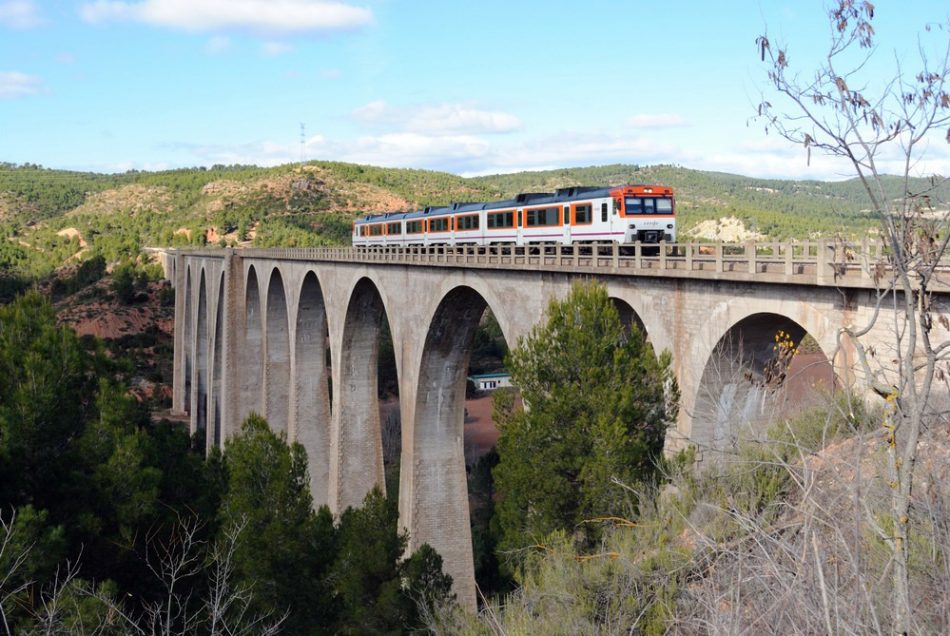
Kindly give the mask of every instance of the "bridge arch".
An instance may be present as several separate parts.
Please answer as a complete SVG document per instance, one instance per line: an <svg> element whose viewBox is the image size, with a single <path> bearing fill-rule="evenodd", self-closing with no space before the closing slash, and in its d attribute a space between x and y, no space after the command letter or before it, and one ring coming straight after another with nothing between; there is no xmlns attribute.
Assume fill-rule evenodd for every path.
<svg viewBox="0 0 950 636"><path fill-rule="evenodd" d="M342 346L339 350L339 372L339 386L333 386L333 411L337 440L334 460L338 463L332 486L336 491L336 509L342 510L349 506L358 506L373 486L385 491L382 437L379 404L378 369L381 337L384 324L388 323L386 306L377 283L367 276L360 276L351 289L343 320L342 333ZM399 372L397 355L397 377Z"/></svg>
<svg viewBox="0 0 950 636"><path fill-rule="evenodd" d="M243 345L240 349L241 361L241 379L240 398L241 402L240 419L234 426L238 427L251 411L263 415L263 326L258 274L254 265L249 265L245 276Z"/></svg>
<svg viewBox="0 0 950 636"><path fill-rule="evenodd" d="M209 350L208 299L206 271L202 266L199 276L197 311L195 368L196 401L195 412L192 418L192 434L198 433L200 442L204 441L203 436L207 433L209 370Z"/></svg>
<svg viewBox="0 0 950 636"><path fill-rule="evenodd" d="M265 401L265 415L272 431L287 434L289 426L290 388L290 345L287 300L283 277L278 266L271 270L267 289L265 317L265 355L266 365L264 371Z"/></svg>
<svg viewBox="0 0 950 636"><path fill-rule="evenodd" d="M646 303L644 291L627 283L618 283L608 280L607 285L608 294L620 314L621 320L625 325L636 324L646 339L652 344L657 353L666 350L674 351L674 340L670 330L670 321L664 306L657 305L655 295L651 303Z"/></svg>
<svg viewBox="0 0 950 636"><path fill-rule="evenodd" d="M625 328L625 333L629 333L630 329L635 327L645 340L649 340L649 333L646 328L644 323L639 314L628 302L620 298L614 297L609 297L617 311L621 322Z"/></svg>
<svg viewBox="0 0 950 636"><path fill-rule="evenodd" d="M401 511L410 533L410 550L427 542L443 556L445 571L453 577L454 589L464 606L475 607L474 573L464 445L465 390L475 333L486 309L490 307L508 344L515 329L511 315L490 290L480 287L478 277L468 277L441 294L429 320L418 369L410 452L404 451L403 465L408 469L401 485L408 490L407 496L401 496L401 504L409 508ZM526 331L533 326L533 322L519 326Z"/></svg>
<svg viewBox="0 0 950 636"><path fill-rule="evenodd" d="M328 335L327 313L323 291L316 273L308 269L299 289L294 332L294 367L293 376L294 396L290 438L302 444L307 453L311 491L316 508L329 502L329 479L331 414L326 352Z"/></svg>
<svg viewBox="0 0 950 636"><path fill-rule="evenodd" d="M833 365L827 353L834 351L835 330L823 315L806 304L777 301L772 312L743 307L743 303L737 302L713 312L715 319L708 322L700 341L707 347L704 357L694 359L705 360L692 393L688 414L693 426L688 434L689 440L714 461L721 453L734 450L740 440L763 436L769 426L781 418L791 416L819 403L819 394L830 392L840 381L837 377L846 377L846 370ZM799 350L807 334L818 347L791 357L789 349ZM718 327L719 335L712 336L713 324Z"/></svg>

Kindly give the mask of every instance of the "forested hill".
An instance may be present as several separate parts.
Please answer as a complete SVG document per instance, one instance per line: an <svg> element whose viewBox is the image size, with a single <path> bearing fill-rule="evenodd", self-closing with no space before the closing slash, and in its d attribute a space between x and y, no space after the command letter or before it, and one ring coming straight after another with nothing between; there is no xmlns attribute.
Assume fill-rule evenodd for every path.
<svg viewBox="0 0 950 636"><path fill-rule="evenodd" d="M0 273L32 280L99 254L111 263L137 254L141 245L215 245L300 246L346 243L352 218L362 213L412 209L457 201L492 200L525 191L542 191L570 185L612 185L624 183L662 183L676 188L683 231L702 228L701 222L734 216L749 230L773 238L802 237L834 234L863 235L875 222L864 210L866 197L858 181L834 182L764 180L669 166L614 165L467 178L433 171L381 168L331 162L312 162L268 168L252 166L224 166L156 172L131 172L110 175L45 169L39 166L0 163L0 229L7 240L0 242ZM896 197L902 189L897 179L887 182ZM924 189L923 180L911 188Z"/></svg>

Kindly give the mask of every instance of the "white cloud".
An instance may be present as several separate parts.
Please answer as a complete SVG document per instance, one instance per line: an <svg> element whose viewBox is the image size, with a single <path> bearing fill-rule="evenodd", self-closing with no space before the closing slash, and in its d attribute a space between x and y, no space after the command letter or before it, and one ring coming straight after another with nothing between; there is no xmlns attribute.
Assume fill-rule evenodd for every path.
<svg viewBox="0 0 950 636"><path fill-rule="evenodd" d="M25 29L34 27L39 25L43 22L40 17L36 6L33 0L7 0L0 3L0 25L18 29Z"/></svg>
<svg viewBox="0 0 950 636"><path fill-rule="evenodd" d="M213 30L232 29L271 33L331 32L357 29L372 23L372 12L368 9L349 5L341 2L318 0L143 0L136 2L120 0L97 0L81 5L80 16L89 23L132 21L182 30L201 32Z"/></svg>
<svg viewBox="0 0 950 636"><path fill-rule="evenodd" d="M411 130L414 114L408 109L391 108L384 101L375 101L358 108L352 115L368 125L382 127L380 131L355 138L313 136L306 142L303 159L327 159L391 167L422 168L446 171L467 176L615 163L674 164L694 169L720 171L761 178L811 178L825 180L838 180L853 177L853 171L847 162L813 152L809 166L804 149L775 137L735 137L731 143L704 147L692 140L679 142L659 130L653 135L647 131L563 132L543 137L526 138L522 135L507 136L484 134L478 128L493 128L477 117L475 122L459 118L475 132L447 133L435 125L431 131ZM300 161L300 145L289 139L286 143L259 142L232 146L183 146L201 163L247 163L270 165ZM914 175L950 174L950 146L937 137L926 150L925 159L914 167ZM419 107L420 115L433 108L446 121L445 130L464 127L453 122L455 110L438 107ZM886 172L898 173L901 167L898 156L882 155L879 162Z"/></svg>
<svg viewBox="0 0 950 636"><path fill-rule="evenodd" d="M231 43L230 39L225 36L218 35L210 38L206 44L205 49L208 53L215 54L222 53L230 49Z"/></svg>
<svg viewBox="0 0 950 636"><path fill-rule="evenodd" d="M470 167L459 171L467 176L592 165L600 165L612 163L629 163L648 164L672 162L678 149L670 144L639 136L619 136L603 133L563 133L555 136L528 140L516 144L493 147L491 155L481 166L473 163Z"/></svg>
<svg viewBox="0 0 950 636"><path fill-rule="evenodd" d="M503 133L513 131L521 127L522 123L519 118L509 113L479 110L456 104L445 104L421 108L415 112L407 123L407 130L428 133L458 133L463 132L486 133Z"/></svg>
<svg viewBox="0 0 950 636"><path fill-rule="evenodd" d="M29 96L37 94L42 90L42 83L40 78L15 71L0 71L0 99L15 99Z"/></svg>
<svg viewBox="0 0 950 636"><path fill-rule="evenodd" d="M357 120L366 123L376 123L383 119L389 110L384 100L375 100L355 109L352 113L353 117Z"/></svg>
<svg viewBox="0 0 950 636"><path fill-rule="evenodd" d="M352 115L358 121L367 124L397 129L404 132L413 132L422 135L457 135L512 132L522 127L522 121L517 117L509 113L483 110L462 104L443 104L402 107L392 107L380 99L369 103L353 111Z"/></svg>
<svg viewBox="0 0 950 636"><path fill-rule="evenodd" d="M287 53L291 51L291 46L282 42L270 41L262 44L261 49L264 54L271 57L279 56Z"/></svg>
<svg viewBox="0 0 950 636"><path fill-rule="evenodd" d="M341 158L346 161L392 167L406 167L431 168L451 170L460 165L467 165L474 160L483 158L491 151L491 144L486 140L470 135L433 136L410 132L361 137L353 143L339 148Z"/></svg>
<svg viewBox="0 0 950 636"><path fill-rule="evenodd" d="M634 128L647 128L651 129L684 127L688 124L681 116L671 113L657 113L653 114L645 113L640 113L629 117L626 121L626 126Z"/></svg>
<svg viewBox="0 0 950 636"><path fill-rule="evenodd" d="M684 151L680 153L678 162L690 168L721 171L761 178L839 180L852 178L856 176L853 166L847 159L827 155L813 149L810 159L805 148L778 137L771 136L736 144L735 148L709 152ZM927 148L922 147L921 159L911 167L911 175L925 177L935 174L950 175L950 148L938 135ZM905 166L896 145L893 149L882 149L876 161L879 172L887 174L902 174Z"/></svg>
<svg viewBox="0 0 950 636"><path fill-rule="evenodd" d="M280 143L268 141L260 141L241 144L207 144L177 143L170 144L166 146L177 153L188 152L199 162L206 165L221 164L251 164L263 166L273 166L300 161L301 155L300 143ZM306 139L303 150L303 156L305 160L321 157L329 157L333 156L327 149L327 143L323 135L314 135Z"/></svg>

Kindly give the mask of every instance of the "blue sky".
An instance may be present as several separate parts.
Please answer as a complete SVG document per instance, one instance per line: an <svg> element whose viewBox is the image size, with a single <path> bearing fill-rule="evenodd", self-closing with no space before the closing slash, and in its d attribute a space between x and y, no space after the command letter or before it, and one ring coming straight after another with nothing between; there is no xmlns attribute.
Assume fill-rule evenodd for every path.
<svg viewBox="0 0 950 636"><path fill-rule="evenodd" d="M307 159L341 160L387 166L436 169L466 175L623 162L645 164L664 163L757 176L839 178L848 175L846 166L814 156L809 167L803 152L749 122L765 86L765 69L759 64L754 39L766 29L773 41L789 42L793 64L820 52L828 34L823 2L601 0L530 2L507 0L445 1L367 0L0 0L0 161L107 172L232 163L271 165ZM880 0L875 15L882 65L916 52L916 35L927 22L946 22L950 10L944 0ZM950 150L937 137L920 169L950 174Z"/></svg>

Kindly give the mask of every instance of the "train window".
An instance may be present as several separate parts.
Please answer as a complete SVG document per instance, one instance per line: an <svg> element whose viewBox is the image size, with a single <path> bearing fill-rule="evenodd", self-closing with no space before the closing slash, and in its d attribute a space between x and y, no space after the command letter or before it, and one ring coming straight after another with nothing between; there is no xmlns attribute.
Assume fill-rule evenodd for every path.
<svg viewBox="0 0 950 636"><path fill-rule="evenodd" d="M626 215L641 214L673 214L673 209L672 199L667 197L660 197L656 198L650 197L626 197L625 200Z"/></svg>
<svg viewBox="0 0 950 636"><path fill-rule="evenodd" d="M558 225L558 208L542 208L540 209L531 209L525 211L525 227L540 226L547 226Z"/></svg>
<svg viewBox="0 0 950 636"><path fill-rule="evenodd" d="M441 232L448 231L449 225L449 219L444 217L440 218L434 218L429 221L429 232Z"/></svg>
<svg viewBox="0 0 950 636"><path fill-rule="evenodd" d="M381 236L383 233L384 224L374 224L370 226L370 236Z"/></svg>
<svg viewBox="0 0 950 636"><path fill-rule="evenodd" d="M396 235L401 234L401 224L397 222L398 223L389 223L387 226L387 234L392 235Z"/></svg>
<svg viewBox="0 0 950 636"><path fill-rule="evenodd" d="M608 205L606 202L601 204L601 218L602 222L607 222L608 218Z"/></svg>
<svg viewBox="0 0 950 636"><path fill-rule="evenodd" d="M590 224L592 221L592 206L589 204L575 205L575 224Z"/></svg>
<svg viewBox="0 0 950 636"><path fill-rule="evenodd" d="M479 229L479 219L478 215L467 215L465 216L460 216L456 217L456 229L460 231L473 230Z"/></svg>
<svg viewBox="0 0 950 636"><path fill-rule="evenodd" d="M564 211L563 224L565 225L569 225L570 223L570 207L568 206L564 206Z"/></svg>
<svg viewBox="0 0 950 636"><path fill-rule="evenodd" d="M507 212L487 213L487 228L509 228L514 226L514 216L513 212L509 211Z"/></svg>
<svg viewBox="0 0 950 636"><path fill-rule="evenodd" d="M423 223L420 219L415 221L408 221L406 224L406 234L415 234L423 232Z"/></svg>

